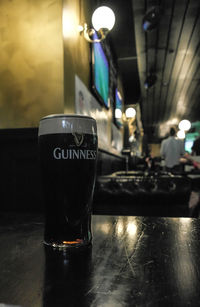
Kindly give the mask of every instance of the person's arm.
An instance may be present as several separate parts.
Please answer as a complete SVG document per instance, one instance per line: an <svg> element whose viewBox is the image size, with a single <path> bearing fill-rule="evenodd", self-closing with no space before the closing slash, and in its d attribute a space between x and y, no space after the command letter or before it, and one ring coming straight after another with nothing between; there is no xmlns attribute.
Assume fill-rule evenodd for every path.
<svg viewBox="0 0 200 307"><path fill-rule="evenodd" d="M198 169L200 169L200 162L194 161L193 162L193 166Z"/></svg>
<svg viewBox="0 0 200 307"><path fill-rule="evenodd" d="M186 160L191 162L194 167L200 169L200 162L195 161L192 156L187 153L185 153L184 157Z"/></svg>

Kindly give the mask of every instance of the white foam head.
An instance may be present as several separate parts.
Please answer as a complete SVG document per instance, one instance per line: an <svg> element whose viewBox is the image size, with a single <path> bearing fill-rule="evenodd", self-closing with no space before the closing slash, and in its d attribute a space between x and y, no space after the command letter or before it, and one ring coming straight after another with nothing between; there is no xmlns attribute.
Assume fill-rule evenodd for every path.
<svg viewBox="0 0 200 307"><path fill-rule="evenodd" d="M95 119L91 117L83 115L63 114L54 114L42 118L40 121L38 135L54 134L63 133L75 133L94 134L92 135L97 134L97 128Z"/></svg>

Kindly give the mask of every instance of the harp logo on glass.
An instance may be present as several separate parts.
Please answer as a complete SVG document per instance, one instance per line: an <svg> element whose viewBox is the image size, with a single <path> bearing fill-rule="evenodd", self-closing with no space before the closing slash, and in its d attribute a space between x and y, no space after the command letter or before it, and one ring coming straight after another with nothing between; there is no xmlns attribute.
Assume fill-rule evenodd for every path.
<svg viewBox="0 0 200 307"><path fill-rule="evenodd" d="M84 139L84 135L82 134L76 133L72 133L72 134L74 137L74 139L76 146L79 146L77 147L81 146L82 142L83 144Z"/></svg>

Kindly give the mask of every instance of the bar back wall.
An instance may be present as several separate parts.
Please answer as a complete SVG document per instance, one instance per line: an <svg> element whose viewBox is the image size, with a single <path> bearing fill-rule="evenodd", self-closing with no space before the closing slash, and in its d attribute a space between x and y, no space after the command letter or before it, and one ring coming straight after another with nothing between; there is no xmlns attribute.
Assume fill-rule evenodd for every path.
<svg viewBox="0 0 200 307"><path fill-rule="evenodd" d="M63 112L63 52L62 29L62 1L53 1L49 0L37 1L19 0L9 1L4 0L0 2L0 128L36 127L40 118L46 114Z"/></svg>

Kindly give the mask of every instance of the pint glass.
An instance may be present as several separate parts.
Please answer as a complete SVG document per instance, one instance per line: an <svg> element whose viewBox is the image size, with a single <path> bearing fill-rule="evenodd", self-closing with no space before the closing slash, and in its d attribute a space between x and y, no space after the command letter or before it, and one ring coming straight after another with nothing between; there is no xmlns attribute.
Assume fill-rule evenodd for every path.
<svg viewBox="0 0 200 307"><path fill-rule="evenodd" d="M45 210L45 222L44 243L51 246L60 248L77 247L85 246L90 244L92 239L91 226L91 219L92 201L95 179L97 156L97 134L96 121L91 117L80 115L71 115L60 114L43 117L40 121L39 130L39 152L41 167L41 172L44 192Z"/></svg>

